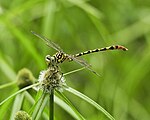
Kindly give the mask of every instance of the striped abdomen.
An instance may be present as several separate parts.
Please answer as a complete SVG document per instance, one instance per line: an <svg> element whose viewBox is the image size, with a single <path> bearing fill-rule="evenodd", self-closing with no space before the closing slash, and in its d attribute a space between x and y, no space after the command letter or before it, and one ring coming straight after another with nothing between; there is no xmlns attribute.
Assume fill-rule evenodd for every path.
<svg viewBox="0 0 150 120"><path fill-rule="evenodd" d="M80 57L80 56L92 53L101 51L114 50L120 50L127 51L128 49L123 46L119 45L115 45L111 46L98 49L90 50L76 54L75 57Z"/></svg>

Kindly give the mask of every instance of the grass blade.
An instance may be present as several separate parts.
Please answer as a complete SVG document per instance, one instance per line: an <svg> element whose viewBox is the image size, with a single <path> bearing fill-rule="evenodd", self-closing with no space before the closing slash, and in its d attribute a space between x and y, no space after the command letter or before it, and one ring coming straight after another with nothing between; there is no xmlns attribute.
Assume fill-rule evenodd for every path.
<svg viewBox="0 0 150 120"><path fill-rule="evenodd" d="M40 100L37 100L32 110L33 110L32 117L33 120L38 120L41 115L41 114L43 110L42 107L43 109L43 102L45 101L46 95L43 91L41 98L40 96ZM42 111L39 110L42 109Z"/></svg>
<svg viewBox="0 0 150 120"><path fill-rule="evenodd" d="M103 113L111 120L115 120L108 112L97 103L85 95L74 89L70 87L65 86L67 87L64 88L69 92L72 93L77 96L86 101L92 105Z"/></svg>
<svg viewBox="0 0 150 120"><path fill-rule="evenodd" d="M11 113L10 120L14 120L15 113L19 111L21 108L23 101L24 97L24 93L22 94L18 94L15 98L14 102Z"/></svg>
<svg viewBox="0 0 150 120"><path fill-rule="evenodd" d="M72 104L61 92L57 91L57 93L61 98L62 99L66 102L73 111L75 114L77 118L77 119L81 120L85 120L85 119L78 111Z"/></svg>
<svg viewBox="0 0 150 120"><path fill-rule="evenodd" d="M31 85L24 88L18 91L7 98L0 103L0 106L13 97L18 94L26 90L36 86L40 84L38 83Z"/></svg>
<svg viewBox="0 0 150 120"><path fill-rule="evenodd" d="M5 83L7 84L0 85L0 89L4 89L4 88L8 87L17 83L17 81L12 81L14 82Z"/></svg>
<svg viewBox="0 0 150 120"><path fill-rule="evenodd" d="M43 112L45 107L46 107L47 103L49 97L47 96L46 95L41 105L35 120L39 120L42 115Z"/></svg>

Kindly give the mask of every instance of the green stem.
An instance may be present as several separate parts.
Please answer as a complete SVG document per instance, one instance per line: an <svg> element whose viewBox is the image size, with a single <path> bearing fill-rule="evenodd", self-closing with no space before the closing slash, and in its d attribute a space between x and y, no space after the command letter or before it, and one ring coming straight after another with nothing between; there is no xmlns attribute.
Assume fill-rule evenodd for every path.
<svg viewBox="0 0 150 120"><path fill-rule="evenodd" d="M50 117L49 115L50 120L53 120L54 118L54 90L53 88L50 94Z"/></svg>

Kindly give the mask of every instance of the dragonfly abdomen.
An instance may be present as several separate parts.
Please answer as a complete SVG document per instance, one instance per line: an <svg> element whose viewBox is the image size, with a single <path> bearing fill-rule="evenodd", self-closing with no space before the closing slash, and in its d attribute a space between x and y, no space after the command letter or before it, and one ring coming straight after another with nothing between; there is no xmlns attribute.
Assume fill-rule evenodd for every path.
<svg viewBox="0 0 150 120"><path fill-rule="evenodd" d="M84 55L93 53L102 51L113 50L123 50L124 51L129 50L123 46L119 45L114 45L112 46L105 47L103 48L99 48L92 50L90 50L76 54L75 57L79 57Z"/></svg>

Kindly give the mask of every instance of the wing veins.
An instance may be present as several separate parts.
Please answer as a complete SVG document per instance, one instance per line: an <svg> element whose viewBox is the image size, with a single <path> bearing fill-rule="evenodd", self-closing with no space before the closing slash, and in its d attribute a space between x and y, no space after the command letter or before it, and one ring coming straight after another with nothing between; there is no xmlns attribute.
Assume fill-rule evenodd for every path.
<svg viewBox="0 0 150 120"><path fill-rule="evenodd" d="M80 59L73 56L74 55L69 55L69 58L73 59L73 61L74 61L81 65L82 66L83 66L95 74L99 76L101 75L99 74L95 71L92 69L92 65L89 64L84 60L80 58Z"/></svg>
<svg viewBox="0 0 150 120"><path fill-rule="evenodd" d="M45 36L41 35L38 34L33 31L30 32L33 34L44 41L45 42L47 46L51 47L56 50L59 51L63 52L64 51L60 48L61 47L47 38Z"/></svg>
<svg viewBox="0 0 150 120"><path fill-rule="evenodd" d="M59 52L59 51L63 53L64 53L62 49L61 50L60 46L50 40L44 36L42 35L40 35L33 31L30 32L33 34L44 41L45 42L47 46L51 47L57 51ZM90 64L89 64L84 60L80 58L80 59L75 57L74 55L69 55L67 54L69 58L76 62L82 66L86 67L86 68L95 74L99 76L100 76L97 72L92 69Z"/></svg>

